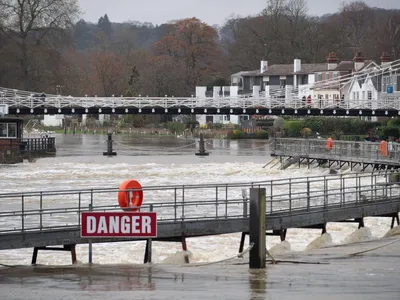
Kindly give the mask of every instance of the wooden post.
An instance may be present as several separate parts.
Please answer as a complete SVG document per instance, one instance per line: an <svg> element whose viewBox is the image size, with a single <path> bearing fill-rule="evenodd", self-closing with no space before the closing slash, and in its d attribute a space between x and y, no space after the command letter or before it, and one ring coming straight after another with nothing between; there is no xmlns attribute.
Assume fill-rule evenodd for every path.
<svg viewBox="0 0 400 300"><path fill-rule="evenodd" d="M250 256L249 265L251 269L261 269L265 268L266 264L266 239L265 228L266 206L266 188L250 188L250 218L249 223L250 243L252 247L250 251Z"/></svg>

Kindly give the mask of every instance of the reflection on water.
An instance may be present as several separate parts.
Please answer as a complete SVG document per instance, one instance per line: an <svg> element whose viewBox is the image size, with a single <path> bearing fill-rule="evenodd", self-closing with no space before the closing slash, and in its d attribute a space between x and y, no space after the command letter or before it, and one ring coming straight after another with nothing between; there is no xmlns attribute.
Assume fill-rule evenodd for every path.
<svg viewBox="0 0 400 300"><path fill-rule="evenodd" d="M266 298L267 288L267 270L263 269L259 270L250 270L249 282L249 286L251 291L251 300L265 299Z"/></svg>

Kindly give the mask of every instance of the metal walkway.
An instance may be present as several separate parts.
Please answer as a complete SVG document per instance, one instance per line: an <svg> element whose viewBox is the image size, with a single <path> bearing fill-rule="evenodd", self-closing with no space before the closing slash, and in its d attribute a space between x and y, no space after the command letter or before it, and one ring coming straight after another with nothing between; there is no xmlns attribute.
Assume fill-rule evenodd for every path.
<svg viewBox="0 0 400 300"><path fill-rule="evenodd" d="M156 211L158 219L158 237L153 240L170 241L179 241L182 236L191 237L241 232L248 232L249 227L248 210L248 190L252 187L267 188L267 206L266 229L281 233L291 228L319 228L329 222L339 222L371 216L392 217L392 227L400 208L400 185L389 182L390 173L386 174L354 174L285 179L247 183L143 187L144 201L141 211ZM32 247L43 247L53 245L70 245L88 243L88 239L80 238L80 214L92 207L92 211L121 211L117 204L117 189L90 189L84 190L47 191L24 193L0 194L2 209L0 213L0 250ZM93 243L126 241L135 239L124 239L94 238Z"/></svg>
<svg viewBox="0 0 400 300"><path fill-rule="evenodd" d="M284 158L298 158L297 163L305 162L309 164L316 160L320 163L328 163L329 168L334 164L338 164L340 168L346 164L352 169L357 165L361 166L363 171L370 165L373 169L400 168L400 144L396 143L389 144L389 152L387 156L382 155L380 151L380 143L355 141L354 142L342 141L333 141L333 147L329 151L326 147L326 140L322 139L301 139L279 138L274 140L273 144L270 146L272 155Z"/></svg>

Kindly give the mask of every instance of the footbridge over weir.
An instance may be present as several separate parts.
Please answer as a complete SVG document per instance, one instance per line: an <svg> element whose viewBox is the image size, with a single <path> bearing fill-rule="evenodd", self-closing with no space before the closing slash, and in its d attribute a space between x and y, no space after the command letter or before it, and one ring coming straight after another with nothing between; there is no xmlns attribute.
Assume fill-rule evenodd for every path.
<svg viewBox="0 0 400 300"><path fill-rule="evenodd" d="M142 187L145 203L141 208L141 212L150 211L157 212L158 236L152 240L170 242L181 242L183 249L187 249L186 238L233 233L242 233L240 244L240 253L243 249L245 237L249 230L249 206L248 191L252 188L266 188L266 235L278 235L284 240L288 229L295 228L315 228L326 232L326 224L330 222L357 222L360 227L364 226L363 217L388 217L392 227L399 222L398 214L400 210L400 184L390 181L394 173L384 173L333 175L302 178L294 178L244 183L162 186ZM81 237L81 213L90 211L95 212L109 212L122 211L117 204L117 188L105 189L66 190L0 194L2 209L0 213L0 250L23 248L34 248L32 263L35 263L38 250L63 250L72 251L73 263L76 259L75 244L92 243L102 243L141 240L132 238L102 238L90 239ZM151 239L147 241L147 246L151 245ZM61 248L53 247L61 244ZM145 256L146 263L149 259Z"/></svg>
<svg viewBox="0 0 400 300"><path fill-rule="evenodd" d="M385 145L387 151L382 151L381 144L376 142L346 141L332 140L329 147L326 139L304 139L282 138L277 138L270 144L271 155L279 157L281 161L281 165L285 167L291 164L297 164L305 163L309 166L316 161L320 165L326 165L330 167L334 166L340 168L346 165L352 170L357 166L361 166L361 171L365 171L369 166L372 170L393 169L398 169L400 166L400 144L396 143L390 143Z"/></svg>

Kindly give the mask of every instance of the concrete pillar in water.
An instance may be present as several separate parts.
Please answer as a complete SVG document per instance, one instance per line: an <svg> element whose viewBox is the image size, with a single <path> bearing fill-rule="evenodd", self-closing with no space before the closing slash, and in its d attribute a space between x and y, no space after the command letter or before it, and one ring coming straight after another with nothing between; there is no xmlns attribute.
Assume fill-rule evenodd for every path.
<svg viewBox="0 0 400 300"><path fill-rule="evenodd" d="M249 224L250 244L253 245L250 251L250 256L249 265L250 269L261 269L265 268L266 264L266 236L265 232L266 204L266 188L250 188L250 213Z"/></svg>
<svg viewBox="0 0 400 300"><path fill-rule="evenodd" d="M103 155L106 156L116 156L117 154L117 153L113 151L113 146L112 133L108 133L107 148L107 152L103 152Z"/></svg>
<svg viewBox="0 0 400 300"><path fill-rule="evenodd" d="M199 151L194 155L201 156L208 156L209 154L210 153L206 152L205 145L204 136L201 132L200 136L199 149Z"/></svg>

